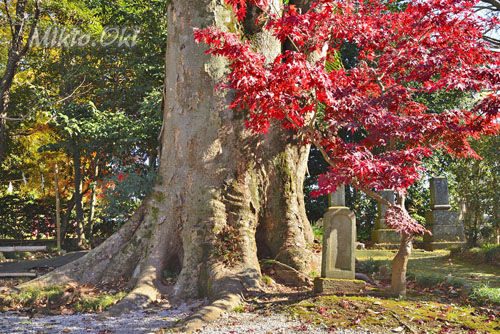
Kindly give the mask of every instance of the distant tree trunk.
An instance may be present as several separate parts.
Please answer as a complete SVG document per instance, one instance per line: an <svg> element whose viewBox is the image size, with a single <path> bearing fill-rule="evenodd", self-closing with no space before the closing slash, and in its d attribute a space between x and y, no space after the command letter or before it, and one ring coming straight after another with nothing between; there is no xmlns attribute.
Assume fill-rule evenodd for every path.
<svg viewBox="0 0 500 334"><path fill-rule="evenodd" d="M58 250L61 250L61 229L60 208L60 195L59 191L58 172L58 165L56 164L54 168L54 175L55 193L56 215L56 243Z"/></svg>
<svg viewBox="0 0 500 334"><path fill-rule="evenodd" d="M35 8L31 23L27 22L30 18L26 10L27 0L18 0L16 4L16 11L14 15L11 14L6 1L5 3L5 18L11 33L11 40L8 52L8 57L4 72L0 78L0 165L3 160L6 142L7 120L8 116L7 109L9 101L10 90L20 62L27 52L31 44L36 27L38 23L40 13L39 0L35 0ZM28 36L25 41L25 34L28 30Z"/></svg>
<svg viewBox="0 0 500 334"><path fill-rule="evenodd" d="M65 214L62 220L61 221L61 242L65 247L66 235L70 219L71 219L71 214L75 206L75 201L74 194L73 196L68 203L68 206Z"/></svg>
<svg viewBox="0 0 500 334"><path fill-rule="evenodd" d="M73 150L74 177L74 191L75 207L76 215L77 239L77 243L78 247L83 248L86 246L84 224L83 198L82 193L82 174L81 157L79 149L75 146Z"/></svg>
<svg viewBox="0 0 500 334"><path fill-rule="evenodd" d="M86 234L89 239L92 239L93 232L94 220L96 200L96 187L95 182L97 182L97 178L99 170L98 162L99 162L97 158L96 158L93 163L92 172L92 180L90 200L89 207L89 213L88 220L85 231Z"/></svg>
<svg viewBox="0 0 500 334"><path fill-rule="evenodd" d="M112 313L131 309L155 299L160 292L183 298L208 297L214 299L215 310L232 309L240 300L240 296L246 289L259 289L261 275L258 255L277 259L308 275L316 263L308 244L313 241L313 233L306 217L302 189L307 163L308 148L296 146L302 138L273 127L268 135L255 135L246 129L243 115L227 108L233 93L214 89L227 72L227 64L223 59L207 56L204 48L193 41L193 27L205 27L215 25L223 29L235 29L233 14L222 0L175 0L170 3L168 11L168 36L166 62L166 92L160 167L161 182L156 185L153 192L123 227L106 241L84 257L43 277L30 282L30 287L72 280L82 283L104 283L123 277L128 278L132 289L128 296L113 309ZM245 31L256 47L271 60L281 52L281 45L267 33L255 27ZM179 277L173 287L162 284L162 272L177 273ZM279 8L280 2L275 0L274 7ZM200 314L200 319L206 319L205 315Z"/></svg>

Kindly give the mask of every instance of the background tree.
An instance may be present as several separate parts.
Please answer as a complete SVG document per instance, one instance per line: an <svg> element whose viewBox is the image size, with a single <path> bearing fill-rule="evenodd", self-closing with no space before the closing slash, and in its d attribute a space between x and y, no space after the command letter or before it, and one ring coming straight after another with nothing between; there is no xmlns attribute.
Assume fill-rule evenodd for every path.
<svg viewBox="0 0 500 334"><path fill-rule="evenodd" d="M25 0L17 0L17 2L4 0L2 5L4 6L0 12L0 23L3 27L7 26L10 33L10 39L8 43L8 49L5 66L0 77L0 164L3 160L7 120L11 119L8 115L7 110L9 103L9 96L14 77L21 61L28 51L30 47L40 15L40 5L38 0L32 2ZM8 39L7 35L2 35L3 39ZM2 40L2 45L5 41L6 40ZM13 7L15 10L11 13Z"/></svg>
<svg viewBox="0 0 500 334"><path fill-rule="evenodd" d="M30 168L30 159L26 145L44 130L48 139L39 146L61 147L67 140L62 129L69 124L81 126L81 119L72 111L76 105L84 106L91 102L95 105L100 115L106 115L117 124L105 123L109 127L100 127L98 122L94 122L93 134L89 133L91 120L87 118L85 122L85 133L94 138L88 145L80 140L81 169L82 193L77 195L80 182L74 180L75 172L67 174L74 185L62 194L64 226L73 221L85 222L80 231L86 229L88 239L95 223L101 239L106 237L133 213L134 204L145 196L155 175L158 164L158 135L161 124L161 108L164 71L164 53L166 41L165 1L135 1L131 0L112 4L96 1L46 2L34 39L36 43L25 59L23 67L18 76L19 80L11 93L11 105L19 114L30 115L21 122L11 122L5 162L0 169L2 180L20 180L22 170L27 180L39 180L42 173L47 181L52 179L53 167L42 163L36 171ZM123 191L119 200L108 200L110 180L126 168L135 174L136 183L128 183L128 193ZM81 45L58 43L68 34L91 37L88 42ZM129 40L106 43L101 42L117 37L102 37L106 31L123 32L123 37L129 36ZM73 154L63 154L70 158L60 162L61 172L74 170ZM121 212L119 220L112 216L119 207L129 209ZM133 31L139 31L140 36L132 43ZM6 192L9 182L2 182L0 189ZM43 152L39 152L40 158L47 155ZM38 193L36 198L41 198L44 194ZM53 185L48 181L47 188Z"/></svg>

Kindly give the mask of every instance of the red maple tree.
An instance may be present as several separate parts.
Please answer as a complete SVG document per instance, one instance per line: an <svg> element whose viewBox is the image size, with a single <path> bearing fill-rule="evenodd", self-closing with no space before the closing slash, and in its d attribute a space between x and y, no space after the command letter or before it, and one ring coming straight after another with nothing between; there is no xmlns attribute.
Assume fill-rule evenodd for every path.
<svg viewBox="0 0 500 334"><path fill-rule="evenodd" d="M387 224L403 235L402 248L407 247L413 234L426 232L425 228L410 217L404 207L405 190L420 177L422 159L431 156L437 149L444 149L456 157L477 156L470 146L468 140L498 133L500 66L500 55L489 50L489 46L482 38L483 33L497 23L494 19L480 18L473 11L476 0L421 0L408 2L401 11L392 11L387 7L394 1L366 0L317 0L304 14L291 5L277 11L269 6L267 0L226 0L233 8L239 21L243 19L248 5L259 6L267 20L265 27L281 42L288 40L293 47L272 60L252 50L252 45L238 34L220 31L215 28L195 29L195 40L210 45L208 53L227 58L230 62L231 71L222 87L234 89L236 94L230 108L249 111L247 126L257 132L266 132L272 122L279 121L287 128L295 129L304 135L305 141L316 145L330 166L328 173L320 177L317 195L333 192L341 184L349 183L390 208L387 214ZM475 95L475 105L468 109L453 109L437 114L418 101L417 96L446 91L464 91ZM345 42L357 48L356 66L346 70L339 62L340 49ZM395 204L390 204L378 195L377 190L394 189L400 200ZM363 134L363 139L357 142L347 142L339 134L342 130Z"/></svg>

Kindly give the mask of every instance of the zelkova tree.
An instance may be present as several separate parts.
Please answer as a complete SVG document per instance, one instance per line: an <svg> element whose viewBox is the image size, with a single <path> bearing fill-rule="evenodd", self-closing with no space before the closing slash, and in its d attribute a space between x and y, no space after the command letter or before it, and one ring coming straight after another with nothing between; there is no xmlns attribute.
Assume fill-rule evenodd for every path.
<svg viewBox="0 0 500 334"><path fill-rule="evenodd" d="M129 309L156 299L159 293L185 298L206 297L213 298L216 306L232 308L240 301L239 297L245 290L259 288L261 274L258 258L271 258L294 268L298 278L307 277L318 262L312 251L313 233L306 216L302 188L307 165L308 147L299 145L304 140L293 131L271 126L267 135L253 133L246 128L244 117L228 108L234 93L215 89L217 84L229 70L228 61L205 54L206 48L196 43L193 36L194 27L216 26L225 31L238 31L252 40L256 49L272 61L280 54L282 47L280 42L255 22L256 16L249 15L247 20L240 26L231 9L221 0L175 0L169 2L163 126L160 134L161 150L159 173L161 179L139 209L119 231L84 257L45 276L29 282L32 287L50 284L63 284L69 281L80 283L105 283L121 278L129 279L130 293L112 312ZM177 278L174 285L165 284L164 272ZM279 9L280 0L273 4Z"/></svg>
<svg viewBox="0 0 500 334"><path fill-rule="evenodd" d="M333 193L339 185L348 183L389 207L386 224L402 234L401 246L393 262L392 287L393 293L406 294L406 267L411 251L412 236L428 231L408 215L404 205L406 189L420 176L422 158L431 156L436 149L444 149L458 157L478 157L469 144L469 139L498 133L498 91L500 80L500 56L488 49L489 45L482 40L483 33L496 24L496 20L483 19L475 15L473 7L478 1L462 0L426 0L408 2L402 9L390 11L391 1L316 1L307 12L302 12L293 5L285 6L283 16L272 12L272 4L264 0L248 1L262 10L261 21L267 20L264 28L282 42L288 41L293 47L270 62L258 49L236 32L227 32L215 27L195 31L196 40L210 45L209 54L227 59L232 69L220 87L234 89L235 95L230 108L247 111L247 127L256 133L265 133L276 120L285 128L293 129L305 137L305 142L316 146L330 166L328 173L320 177L317 194ZM460 91L473 93L477 101L471 110L458 109L437 113L418 102L418 97L441 91ZM358 50L356 65L348 70L338 64L339 55L343 44L349 44ZM388 203L376 193L383 189L394 189L398 199L395 204ZM229 1L240 20L244 20L247 1ZM361 135L362 139L354 142L345 140L344 132ZM322 56L310 59L313 52Z"/></svg>

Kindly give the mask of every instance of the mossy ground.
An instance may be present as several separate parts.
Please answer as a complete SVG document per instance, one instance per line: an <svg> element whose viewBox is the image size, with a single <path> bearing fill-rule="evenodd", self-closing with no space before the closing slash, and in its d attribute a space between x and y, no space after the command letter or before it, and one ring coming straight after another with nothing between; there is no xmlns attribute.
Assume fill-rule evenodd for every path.
<svg viewBox="0 0 500 334"><path fill-rule="evenodd" d="M491 287L500 287L500 267L483 264L475 264L461 258L450 258L450 251L446 250L430 252L415 249L409 261L408 270L409 277L418 278L408 283L408 297L401 299L392 298L388 292L389 283L378 281L377 288L370 289L367 296L323 296L303 295L288 302L277 305L274 311L284 312L304 323L333 329L350 328L362 328L381 333L395 332L416 333L500 333L500 308L493 302L479 302L470 296L464 286L475 288L487 284ZM371 250L357 250L356 255L359 265L371 269L389 268L397 251Z"/></svg>
<svg viewBox="0 0 500 334"><path fill-rule="evenodd" d="M443 303L409 298L404 300L370 296L366 297L324 296L318 296L283 307L282 311L290 315L301 322L334 329L349 328L364 328L374 332L441 333L500 333L500 324L497 311L480 309L471 306Z"/></svg>

